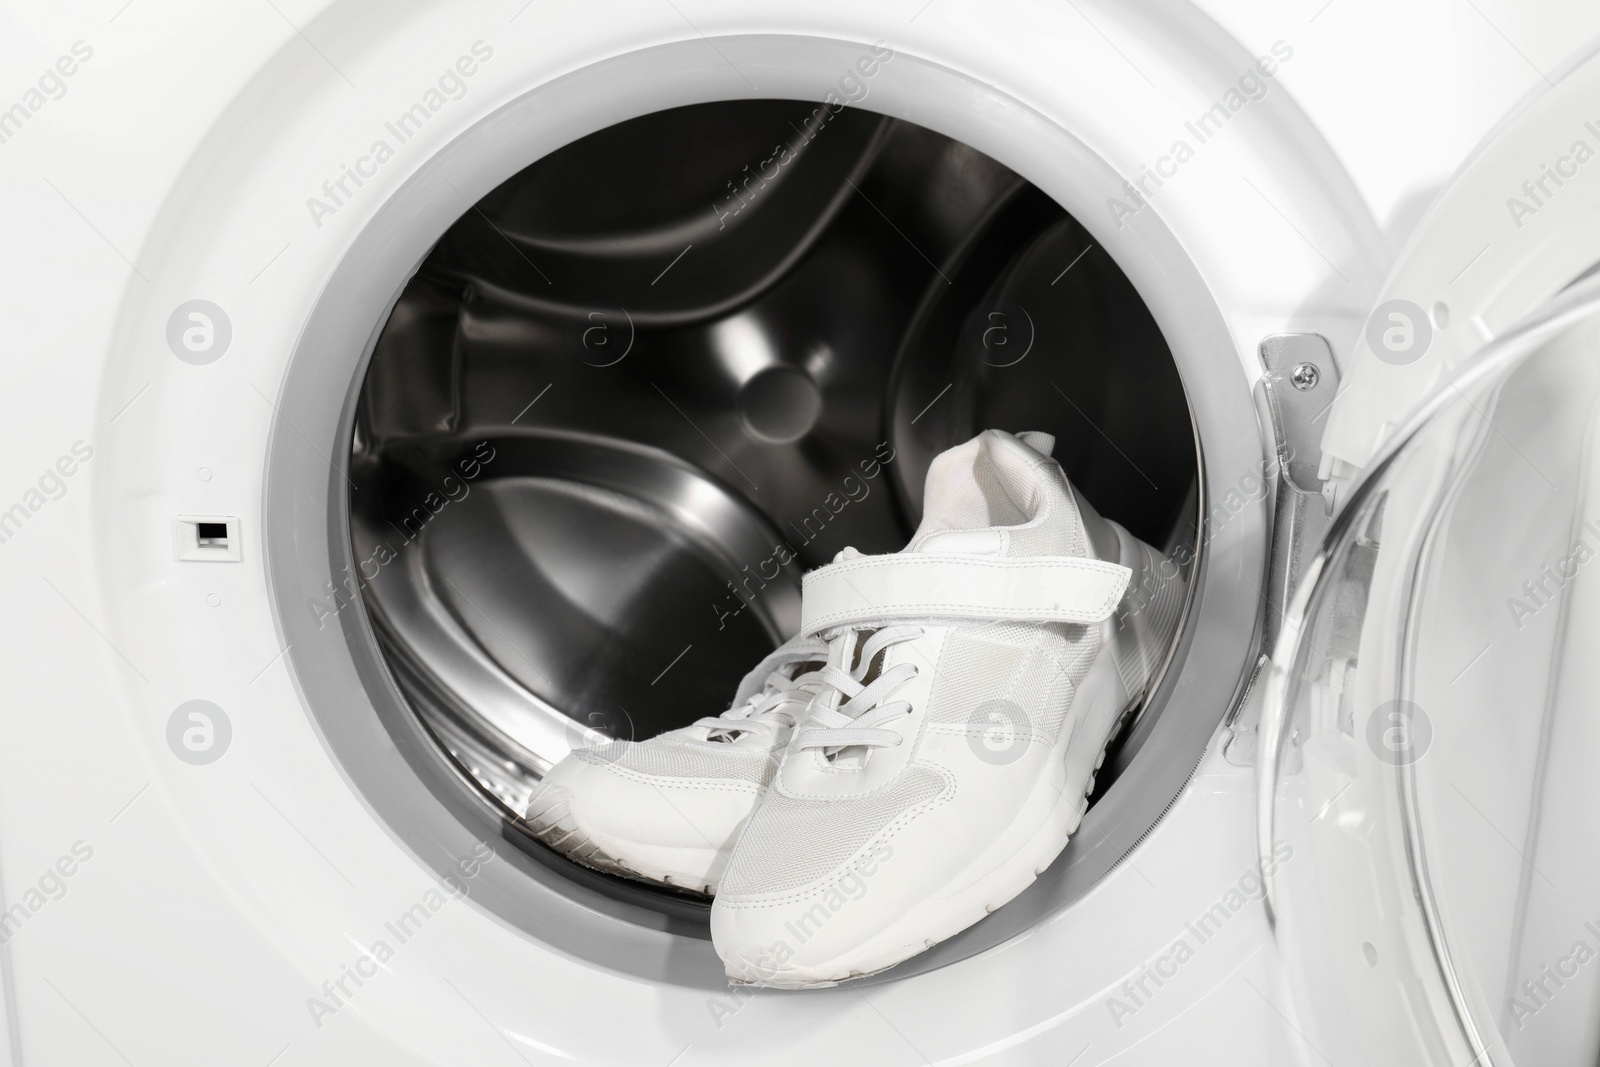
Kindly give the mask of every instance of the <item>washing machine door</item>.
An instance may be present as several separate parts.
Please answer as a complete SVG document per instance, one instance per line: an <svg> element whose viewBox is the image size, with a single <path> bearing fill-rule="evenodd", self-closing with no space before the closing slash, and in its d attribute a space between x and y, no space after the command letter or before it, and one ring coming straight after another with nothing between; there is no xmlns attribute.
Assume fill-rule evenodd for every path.
<svg viewBox="0 0 1600 1067"><path fill-rule="evenodd" d="M1286 619L1270 670L1261 737L1257 839L1276 941L1307 1064L1594 1064L1600 1054L1600 815L1600 719L1593 714L1600 621L1600 443L1600 280L1587 277L1600 256L1600 177L1581 173L1600 143L1580 104L1600 87L1600 65L1591 60L1503 125L1444 193L1394 270L1330 415L1323 464L1339 511Z"/></svg>
<svg viewBox="0 0 1600 1067"><path fill-rule="evenodd" d="M1435 396L1359 484L1337 521L1287 624L1272 666L1264 725L1258 842L1289 991L1316 1062L1340 1064L1594 1064L1600 1044L1600 863L1592 846L1600 832L1600 781L1593 772L1600 722L1593 713L1600 617L1600 473L1595 462L1600 394L1600 284L1586 282L1522 328L1507 335Z"/></svg>

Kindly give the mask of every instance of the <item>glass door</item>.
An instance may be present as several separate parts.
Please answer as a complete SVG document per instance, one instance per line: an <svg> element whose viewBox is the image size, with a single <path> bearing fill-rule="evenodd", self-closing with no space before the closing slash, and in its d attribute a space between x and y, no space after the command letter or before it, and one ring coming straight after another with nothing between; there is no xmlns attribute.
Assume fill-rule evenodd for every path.
<svg viewBox="0 0 1600 1067"><path fill-rule="evenodd" d="M1257 835L1273 924L1304 1063L1590 1066L1600 1057L1600 494L1596 416L1600 399L1600 286L1584 281L1520 328L1506 333L1436 391L1372 465L1338 516L1287 617L1269 675L1261 741Z"/></svg>

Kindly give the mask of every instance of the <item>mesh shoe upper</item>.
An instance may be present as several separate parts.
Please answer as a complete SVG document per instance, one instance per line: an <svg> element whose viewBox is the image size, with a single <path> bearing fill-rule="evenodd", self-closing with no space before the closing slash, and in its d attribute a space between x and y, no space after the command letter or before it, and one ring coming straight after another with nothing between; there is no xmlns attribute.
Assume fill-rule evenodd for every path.
<svg viewBox="0 0 1600 1067"><path fill-rule="evenodd" d="M763 786L768 784L777 765L776 755L770 751L737 749L729 745L690 740L681 740L663 736L641 743L619 740L575 751L571 757L588 764L613 767L651 777L693 779L735 779Z"/></svg>
<svg viewBox="0 0 1600 1067"><path fill-rule="evenodd" d="M864 795L826 801L775 794L757 808L737 845L738 864L732 865L720 891L730 895L780 893L806 886L835 871L896 820L908 821L949 793L953 784L932 769L915 767L886 788Z"/></svg>

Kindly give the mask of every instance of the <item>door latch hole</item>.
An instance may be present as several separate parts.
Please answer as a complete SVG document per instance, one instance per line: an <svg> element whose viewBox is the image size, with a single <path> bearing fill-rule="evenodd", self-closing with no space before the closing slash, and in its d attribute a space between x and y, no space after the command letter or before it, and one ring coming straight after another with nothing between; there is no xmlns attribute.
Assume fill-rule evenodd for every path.
<svg viewBox="0 0 1600 1067"><path fill-rule="evenodd" d="M176 558L181 561L235 562L241 560L240 523L235 516L203 516L181 515L174 519L174 538Z"/></svg>

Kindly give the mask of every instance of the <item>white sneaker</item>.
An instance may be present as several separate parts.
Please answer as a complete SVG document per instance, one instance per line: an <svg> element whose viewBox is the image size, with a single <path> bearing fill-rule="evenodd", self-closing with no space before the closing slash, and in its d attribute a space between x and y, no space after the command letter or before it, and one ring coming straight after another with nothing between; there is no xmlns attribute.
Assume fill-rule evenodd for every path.
<svg viewBox="0 0 1600 1067"><path fill-rule="evenodd" d="M788 988L823 986L883 970L970 926L1020 893L1060 852L1079 823L1106 747L1166 656L1182 597L1165 595L1120 628L1113 618L1133 577L1146 591L1162 556L1078 501L1050 451L1050 435L988 432L935 458L928 475L922 524L904 552L869 558L849 549L804 579L801 633L827 636L830 656L811 707L789 742L780 770L743 831L712 905L712 938L732 980Z"/></svg>
<svg viewBox="0 0 1600 1067"><path fill-rule="evenodd" d="M775 650L744 678L729 711L639 743L617 740L575 750L549 771L531 796L525 818L538 839L579 863L612 873L713 893L742 826L769 783L792 730L815 689L806 687L809 667L819 667L827 654L826 645L816 639L795 639Z"/></svg>

